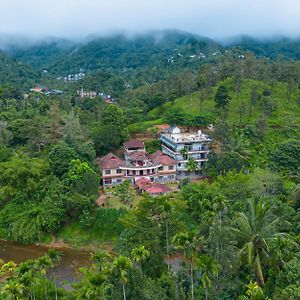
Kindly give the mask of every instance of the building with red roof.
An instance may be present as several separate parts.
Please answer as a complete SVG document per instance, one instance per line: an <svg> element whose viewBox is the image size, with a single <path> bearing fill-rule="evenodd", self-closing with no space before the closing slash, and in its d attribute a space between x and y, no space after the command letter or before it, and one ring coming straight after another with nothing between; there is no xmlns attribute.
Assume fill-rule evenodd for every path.
<svg viewBox="0 0 300 300"><path fill-rule="evenodd" d="M144 177L142 177L137 180L136 181L135 183L137 187L140 192L145 192L153 196L160 195L164 195L171 192L173 190L167 186L163 184L155 182L153 182L150 180Z"/></svg>
<svg viewBox="0 0 300 300"><path fill-rule="evenodd" d="M102 175L103 182L103 186L109 186L119 184L123 182L124 181L125 171L120 168L124 166L125 166L126 162L117 156L112 153L108 153L108 154L100 158L97 158L96 161L101 171Z"/></svg>
<svg viewBox="0 0 300 300"><path fill-rule="evenodd" d="M141 178L145 178L151 182L172 182L176 180L176 162L171 158L160 151L158 151L150 155L147 154L144 143L138 140L130 140L124 144L124 159L122 159L112 153L110 153L100 158L97 158L97 162L102 173L103 185L105 187L111 186L122 183L124 180L128 180L134 184Z"/></svg>

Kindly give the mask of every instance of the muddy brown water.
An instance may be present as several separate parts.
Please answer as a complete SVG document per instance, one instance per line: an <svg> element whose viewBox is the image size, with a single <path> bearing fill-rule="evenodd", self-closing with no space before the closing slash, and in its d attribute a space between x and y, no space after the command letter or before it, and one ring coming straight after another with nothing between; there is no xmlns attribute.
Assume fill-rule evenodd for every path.
<svg viewBox="0 0 300 300"><path fill-rule="evenodd" d="M63 286L66 288L71 288L71 284L79 280L80 278L79 268L89 266L91 263L90 259L91 255L90 252L67 248L61 248L56 250L63 255L54 268L49 271L48 277L56 281L59 286ZM31 259L37 258L46 254L49 248L44 246L36 245L25 245L10 241L0 240L0 257L4 262L11 261L18 263Z"/></svg>

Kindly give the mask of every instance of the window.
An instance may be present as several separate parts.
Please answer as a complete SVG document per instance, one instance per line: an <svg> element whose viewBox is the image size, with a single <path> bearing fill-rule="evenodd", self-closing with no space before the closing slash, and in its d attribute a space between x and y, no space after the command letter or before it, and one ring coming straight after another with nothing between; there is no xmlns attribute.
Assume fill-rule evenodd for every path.
<svg viewBox="0 0 300 300"><path fill-rule="evenodd" d="M163 166L161 166L157 169L161 171L162 169L163 171Z"/></svg>
<svg viewBox="0 0 300 300"><path fill-rule="evenodd" d="M171 165L167 168L170 170L174 170L174 167L175 166Z"/></svg>
<svg viewBox="0 0 300 300"><path fill-rule="evenodd" d="M133 175L136 175L136 171L134 170L132 171Z"/></svg>
<svg viewBox="0 0 300 300"><path fill-rule="evenodd" d="M122 169L117 169L116 172L118 174L122 174Z"/></svg>
<svg viewBox="0 0 300 300"><path fill-rule="evenodd" d="M168 179L174 179L174 175L170 175L169 174Z"/></svg>
<svg viewBox="0 0 300 300"><path fill-rule="evenodd" d="M181 163L178 163L178 167L181 167Z"/></svg>
<svg viewBox="0 0 300 300"><path fill-rule="evenodd" d="M111 184L112 184L112 180L110 179L106 179L105 181L104 179L104 184L108 184L106 185Z"/></svg>
<svg viewBox="0 0 300 300"><path fill-rule="evenodd" d="M122 179L117 179L116 183L117 182L118 183L122 183Z"/></svg>
<svg viewBox="0 0 300 300"><path fill-rule="evenodd" d="M106 175L111 174L111 170L105 170L105 173Z"/></svg>

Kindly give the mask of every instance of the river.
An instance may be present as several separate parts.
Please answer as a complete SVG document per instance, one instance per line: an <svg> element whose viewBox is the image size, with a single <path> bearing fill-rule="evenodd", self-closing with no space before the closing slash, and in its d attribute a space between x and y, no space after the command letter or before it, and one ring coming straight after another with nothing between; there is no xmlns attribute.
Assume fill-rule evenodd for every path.
<svg viewBox="0 0 300 300"><path fill-rule="evenodd" d="M58 252L62 253L62 257L55 267L51 270L50 270L48 275L51 279L55 279L58 285L69 289L72 285L65 283L65 281L72 283L78 280L79 276L78 271L80 267L88 266L91 264L90 259L90 253L86 251L83 251L75 249L66 248L62 248L57 250ZM0 240L0 258L5 262L12 260L17 263L25 261L29 259L33 259L37 258L46 254L49 248L44 246L36 245L25 245L10 241Z"/></svg>

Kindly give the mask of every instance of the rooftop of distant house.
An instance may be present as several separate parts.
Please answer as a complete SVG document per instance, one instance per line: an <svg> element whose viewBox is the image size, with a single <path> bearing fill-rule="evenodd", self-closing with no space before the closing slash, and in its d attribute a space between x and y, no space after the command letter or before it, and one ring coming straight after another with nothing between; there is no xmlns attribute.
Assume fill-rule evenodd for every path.
<svg viewBox="0 0 300 300"><path fill-rule="evenodd" d="M189 143L196 142L211 141L211 139L208 135L204 134L201 130L199 130L196 132L191 133L189 132L182 132L182 130L176 126L173 126L169 128L167 132L162 134L162 136L165 136L172 140L176 143Z"/></svg>

